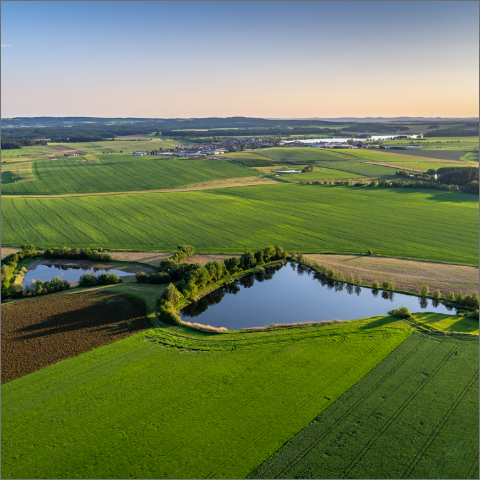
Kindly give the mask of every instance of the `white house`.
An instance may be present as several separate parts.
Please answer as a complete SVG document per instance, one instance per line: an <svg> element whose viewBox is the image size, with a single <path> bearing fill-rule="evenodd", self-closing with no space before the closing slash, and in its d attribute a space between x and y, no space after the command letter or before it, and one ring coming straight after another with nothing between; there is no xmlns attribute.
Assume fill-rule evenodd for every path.
<svg viewBox="0 0 480 480"><path fill-rule="evenodd" d="M133 156L142 156L147 155L147 152L137 152L133 153Z"/></svg>

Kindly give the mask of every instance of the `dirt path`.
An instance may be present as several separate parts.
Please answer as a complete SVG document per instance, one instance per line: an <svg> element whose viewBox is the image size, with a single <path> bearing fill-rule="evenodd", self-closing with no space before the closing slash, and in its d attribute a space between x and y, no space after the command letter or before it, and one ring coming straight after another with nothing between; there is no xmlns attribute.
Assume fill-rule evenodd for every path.
<svg viewBox="0 0 480 480"><path fill-rule="evenodd" d="M341 271L346 275L350 273L361 276L364 284L370 284L377 280L381 283L385 281L395 281L396 290L400 290L416 292L424 285L429 285L431 293L435 289L439 289L444 296L452 291L456 292L471 293L479 290L479 268L470 266L453 265L419 261L368 256L314 254L304 255L311 260L316 260L322 265Z"/></svg>
<svg viewBox="0 0 480 480"><path fill-rule="evenodd" d="M205 190L223 188L227 188L243 186L249 186L269 184L277 184L275 180L261 176L255 176L251 177L245 177L206 181L189 185L167 189L163 189L136 191L112 192L81 193L50 195L1 195L5 198L52 198L75 197L94 196L117 195L137 194L182 192L189 191Z"/></svg>

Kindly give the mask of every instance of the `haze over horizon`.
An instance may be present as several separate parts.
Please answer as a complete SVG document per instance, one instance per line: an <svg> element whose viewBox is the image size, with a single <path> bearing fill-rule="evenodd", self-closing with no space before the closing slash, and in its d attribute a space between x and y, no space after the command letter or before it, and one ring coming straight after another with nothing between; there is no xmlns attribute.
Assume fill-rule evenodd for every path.
<svg viewBox="0 0 480 480"><path fill-rule="evenodd" d="M2 118L48 116L191 118L244 116L265 118L420 117L464 118L478 117L479 53L478 2L182 2L2 2Z"/></svg>

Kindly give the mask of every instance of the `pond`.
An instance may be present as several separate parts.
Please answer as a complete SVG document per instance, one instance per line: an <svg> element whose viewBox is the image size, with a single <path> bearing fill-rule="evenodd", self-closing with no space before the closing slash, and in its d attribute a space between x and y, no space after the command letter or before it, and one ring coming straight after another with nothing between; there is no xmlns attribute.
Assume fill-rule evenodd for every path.
<svg viewBox="0 0 480 480"><path fill-rule="evenodd" d="M389 140L394 138L399 135L373 135L369 139L363 138L354 138L350 137L336 138L321 138L313 139L297 140L285 141L285 143L299 142L304 143L343 143L347 141L347 140L351 140L365 142L368 140ZM416 136L406 136L409 138L412 138Z"/></svg>
<svg viewBox="0 0 480 480"><path fill-rule="evenodd" d="M32 280L50 281L54 277L59 276L60 278L65 279L69 282L78 282L80 277L85 273L95 273L97 276L102 273L114 273L121 277L135 274L138 269L132 268L132 266L114 265L108 267L106 263L101 264L91 261L69 262L64 262L60 261L51 261L33 262L27 266L28 270L23 280L22 284L26 286L31 284Z"/></svg>
<svg viewBox="0 0 480 480"><path fill-rule="evenodd" d="M306 322L315 322L331 320L351 320L380 315L386 315L388 311L401 306L406 306L413 312L428 311L438 313L452 314L452 308L432 300L391 292L378 291L329 280L308 268L291 263L284 266L277 266L242 278L228 285L223 286L181 310L181 320L217 327L224 327L230 330L264 326L271 324Z"/></svg>

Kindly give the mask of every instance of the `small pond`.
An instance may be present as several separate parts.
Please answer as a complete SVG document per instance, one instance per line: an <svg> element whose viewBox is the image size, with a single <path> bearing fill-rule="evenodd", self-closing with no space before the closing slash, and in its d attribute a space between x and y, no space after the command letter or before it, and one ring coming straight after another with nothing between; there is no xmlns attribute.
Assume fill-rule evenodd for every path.
<svg viewBox="0 0 480 480"><path fill-rule="evenodd" d="M101 264L101 266L93 266L98 264L88 261L82 261L81 265L70 262L66 264L61 262L43 262L40 264L33 262L31 266L27 266L28 270L23 280L22 284L26 286L31 284L32 280L50 281L54 277L58 276L72 283L78 282L80 277L85 273L95 273L97 276L102 273L114 273L121 277L135 274L136 270L131 266L125 267L122 265L119 270L117 265L110 267L104 266L107 264Z"/></svg>
<svg viewBox="0 0 480 480"><path fill-rule="evenodd" d="M268 268L263 272L247 276L214 291L197 301L185 307L181 312L181 320L217 327L223 327L232 330L276 324L304 322L315 322L331 320L351 320L380 315L386 315L388 311L401 306L406 306L413 312L425 311L449 314L455 313L453 309L441 303L427 299L391 292L378 291L329 280L306 267L291 263L286 265Z"/></svg>

